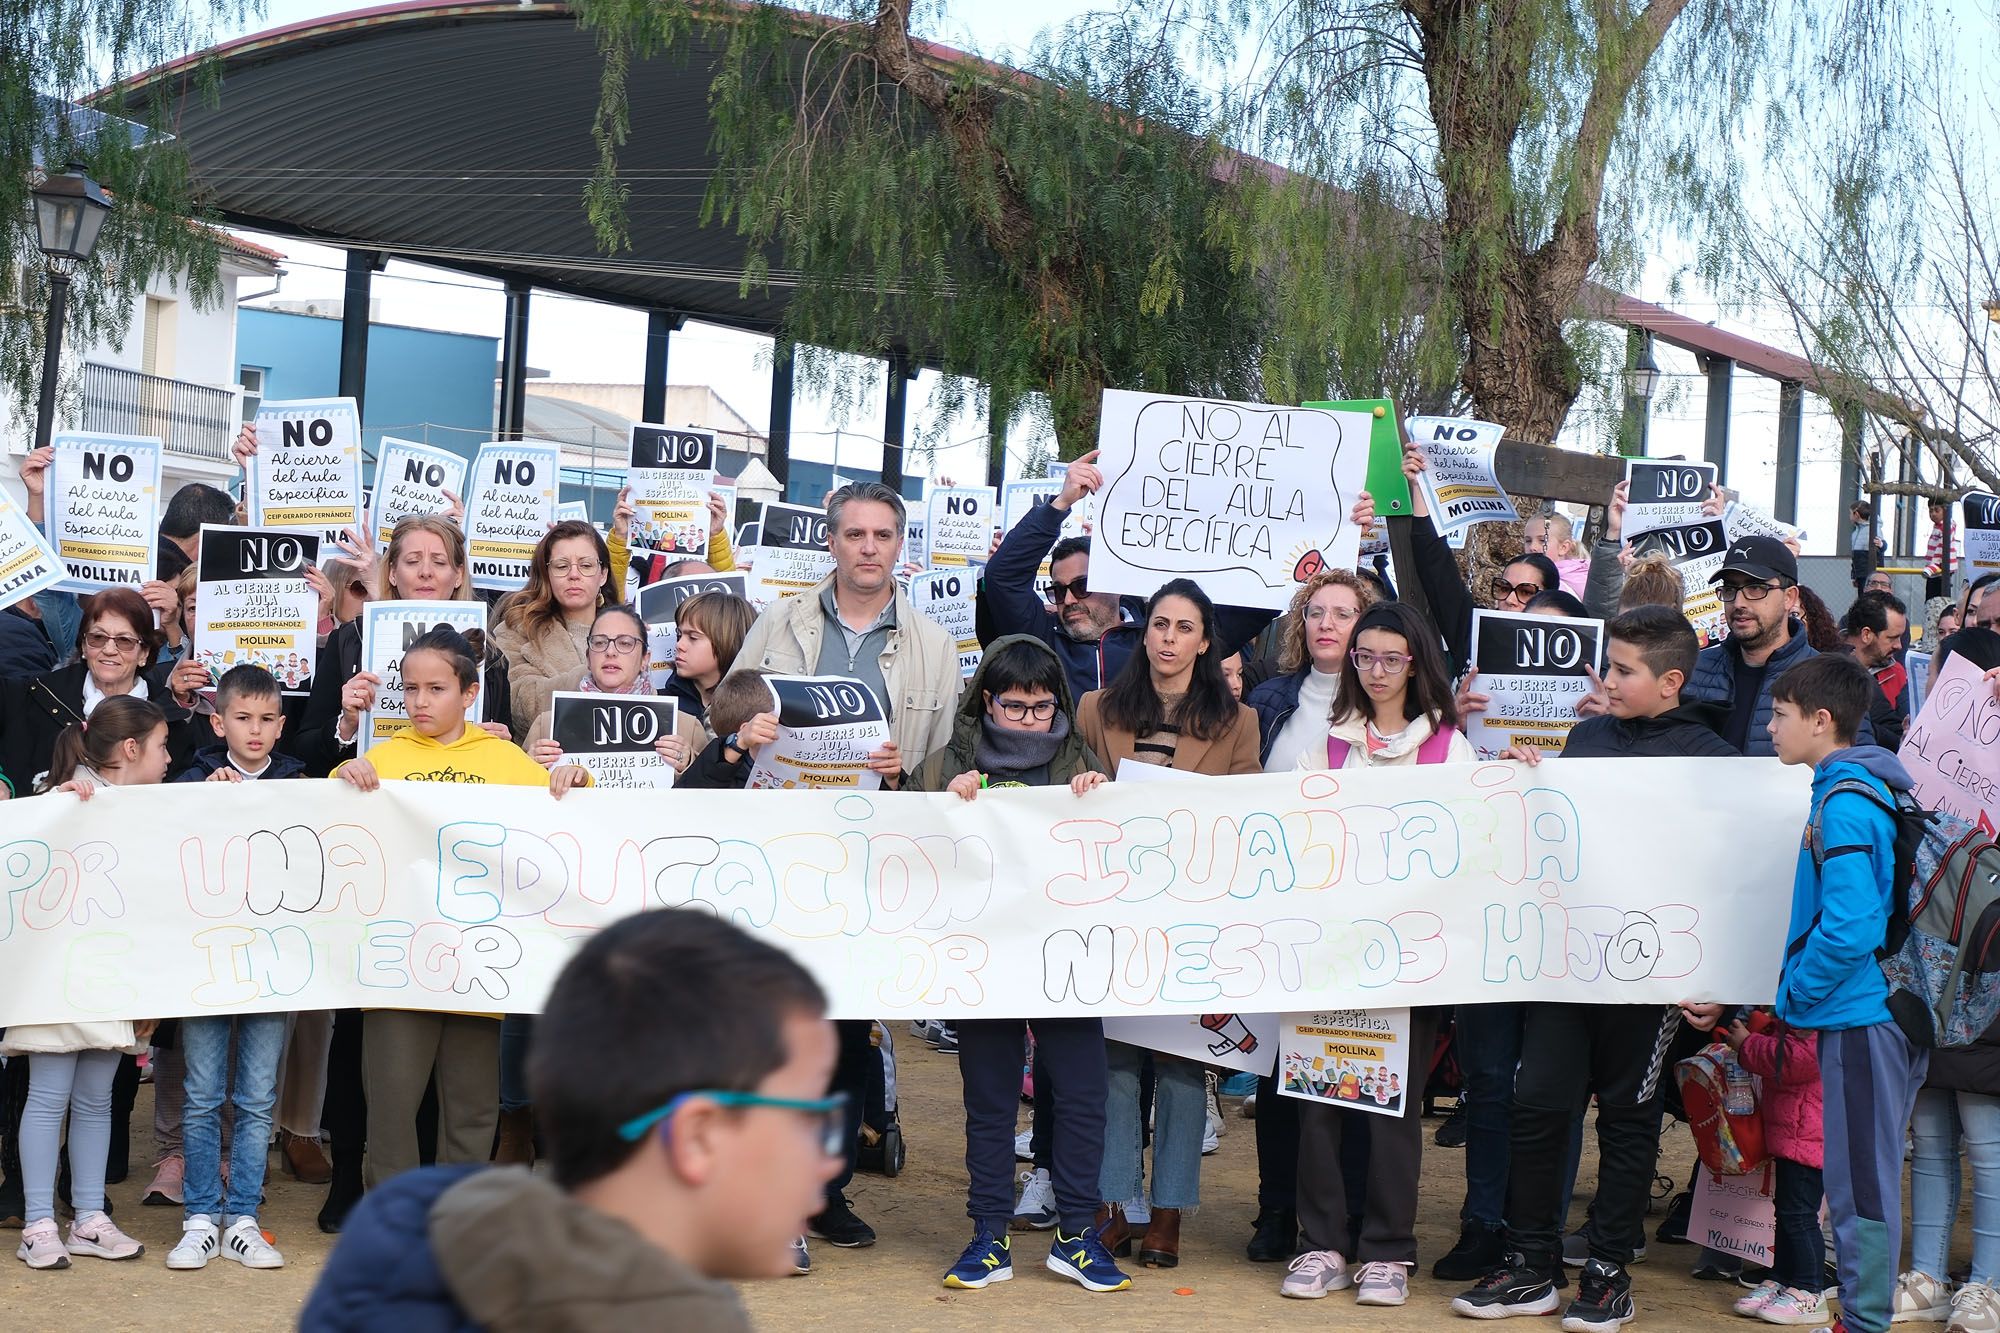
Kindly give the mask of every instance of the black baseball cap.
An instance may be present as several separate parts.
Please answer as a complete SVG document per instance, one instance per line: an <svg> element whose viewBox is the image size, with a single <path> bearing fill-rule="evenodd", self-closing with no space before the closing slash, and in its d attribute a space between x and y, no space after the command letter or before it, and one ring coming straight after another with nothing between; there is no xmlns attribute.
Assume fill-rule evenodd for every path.
<svg viewBox="0 0 2000 1333"><path fill-rule="evenodd" d="M1761 535L1748 535L1737 539L1728 547L1722 567L1711 579L1711 583L1719 582L1728 573L1738 573L1760 581L1778 579L1787 585L1796 585L1798 581L1797 559L1784 543L1774 538Z"/></svg>

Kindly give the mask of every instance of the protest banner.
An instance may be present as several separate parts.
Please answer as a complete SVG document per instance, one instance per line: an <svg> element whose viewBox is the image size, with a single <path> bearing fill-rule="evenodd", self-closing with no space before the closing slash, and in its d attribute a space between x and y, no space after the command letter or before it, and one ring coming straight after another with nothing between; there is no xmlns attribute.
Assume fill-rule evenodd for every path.
<svg viewBox="0 0 2000 1333"><path fill-rule="evenodd" d="M926 502L927 563L934 568L959 568L985 563L990 554L996 515L996 494L991 487L938 487L929 491Z"/></svg>
<svg viewBox="0 0 2000 1333"><path fill-rule="evenodd" d="M561 746L565 762L578 764L591 774L594 786L605 788L665 789L673 786L677 770L655 748L657 741L675 734L679 702L671 697L622 695L593 692L556 691L552 695L551 737Z"/></svg>
<svg viewBox="0 0 2000 1333"><path fill-rule="evenodd" d="M154 578L157 557L163 450L159 438L72 432L55 435L45 494L45 522L50 543L62 565L61 590L84 593L120 586L135 587Z"/></svg>
<svg viewBox="0 0 2000 1333"><path fill-rule="evenodd" d="M1630 459L1626 469L1627 502L1622 525L1623 536L1628 540L1648 531L1691 524L1701 520L1703 504L1716 481L1718 469L1713 463Z"/></svg>
<svg viewBox="0 0 2000 1333"><path fill-rule="evenodd" d="M636 422L631 426L628 483L635 513L631 531L632 545L657 551L699 555L707 550L708 528L707 494L714 481L716 447L713 433Z"/></svg>
<svg viewBox="0 0 2000 1333"><path fill-rule="evenodd" d="M1962 655L1954 653L1936 673L1920 710L1911 720L1898 755L1914 782L1913 794L1919 805L1973 821L1990 833L2000 826L2000 700L1980 669Z"/></svg>
<svg viewBox="0 0 2000 1333"><path fill-rule="evenodd" d="M1743 1175L1720 1175L1703 1167L1697 1170L1688 1229L1688 1239L1708 1249L1739 1258L1747 1266L1767 1268L1773 1263L1776 1232L1773 1192L1775 1164L1767 1162L1762 1168Z"/></svg>
<svg viewBox="0 0 2000 1333"><path fill-rule="evenodd" d="M464 499L467 460L454 451L384 435L378 453L369 522L377 552L386 552L397 523L407 517L447 513L451 507L453 494Z"/></svg>
<svg viewBox="0 0 2000 1333"><path fill-rule="evenodd" d="M475 456L466 507L466 537L474 589L517 591L527 583L534 550L555 520L560 462L560 447L550 443L509 441L482 443Z"/></svg>
<svg viewBox="0 0 2000 1333"><path fill-rule="evenodd" d="M1512 521L1519 517L1518 509L1496 479L1495 456L1504 434L1504 426L1473 419L1417 416L1407 421L1411 443L1424 457L1427 467L1418 476L1434 528L1442 535L1458 534L1483 521Z"/></svg>
<svg viewBox="0 0 2000 1333"><path fill-rule="evenodd" d="M471 630L486 631L486 605L478 601L387 601L369 602L362 607L362 670L376 675L381 681L373 708L364 713L358 735L358 752L364 754L374 742L385 740L407 725L407 712L404 708L401 663L404 649L435 626L446 623L462 633ZM483 688L467 718L468 724L477 724L484 716L485 700Z"/></svg>
<svg viewBox="0 0 2000 1333"><path fill-rule="evenodd" d="M873 691L860 681L838 676L769 676L765 678L779 722L777 738L759 749L747 785L749 789L876 790L882 778L867 767L867 756L889 739L885 712Z"/></svg>
<svg viewBox="0 0 2000 1333"><path fill-rule="evenodd" d="M1274 1070L1278 1049L1279 1015L1217 1013L1163 1017L1123 1017L1104 1020L1105 1038L1211 1065L1268 1077Z"/></svg>
<svg viewBox="0 0 2000 1333"><path fill-rule="evenodd" d="M1277 1091L1282 1095L1388 1116L1401 1116L1410 1093L1410 1012L1409 1008L1333 1010L1280 1015L1278 1026ZM1420 1097L1427 1066L1420 1072L1416 1095Z"/></svg>
<svg viewBox="0 0 2000 1333"><path fill-rule="evenodd" d="M957 642L961 678L969 678L976 671L982 659L982 649L975 623L975 573L968 568L930 571L914 575L909 582L908 595L923 615L947 630Z"/></svg>
<svg viewBox="0 0 2000 1333"><path fill-rule="evenodd" d="M781 504L767 504L760 506L759 539L751 554L750 599L761 608L787 595L811 588L834 571L834 560L829 548L827 516L821 509Z"/></svg>
<svg viewBox="0 0 2000 1333"><path fill-rule="evenodd" d="M288 696L309 694L317 652L318 597L304 572L318 563L319 537L311 531L203 524L197 563L197 586L193 640L194 659L209 671L210 688L234 666L252 664L268 669Z"/></svg>
<svg viewBox="0 0 2000 1333"><path fill-rule="evenodd" d="M315 533L322 545L333 546L347 527L362 531L366 512L362 497L362 464L359 411L354 399L343 397L262 402L254 419L258 451L250 457L245 492L250 527L289 528Z"/></svg>
<svg viewBox="0 0 2000 1333"><path fill-rule="evenodd" d="M1066 788L1011 790L968 803L949 793L573 791L559 802L537 788L389 782L379 791L250 784L221 803L197 784L102 788L87 805L64 795L0 803L0 1024L362 1007L533 1013L581 935L645 907L694 905L740 923L799 958L827 989L837 1018L1275 1013L1499 1001L1671 1004L1685 998L1768 1004L1774 995L1810 774L1772 759L1620 759L1544 765L1473 764L1205 778L1179 789L1107 784L1079 799Z"/></svg>
<svg viewBox="0 0 2000 1333"><path fill-rule="evenodd" d="M64 568L42 532L35 526L7 492L0 490L0 605L28 599L63 582Z"/></svg>
<svg viewBox="0 0 2000 1333"><path fill-rule="evenodd" d="M1684 596L1683 611L1705 647L1727 636L1726 613L1711 581L1720 570L1727 553L1729 540L1720 521L1713 519L1676 526L1651 529L1631 541L1633 555L1660 553L1676 568L1682 579Z"/></svg>
<svg viewBox="0 0 2000 1333"><path fill-rule="evenodd" d="M1486 710L1467 715L1466 735L1481 759L1495 759L1514 744L1539 751L1546 757L1559 754L1578 717L1575 706L1592 691L1590 671L1602 668L1603 620L1508 613L1474 608L1472 625L1473 657L1477 691L1490 696Z"/></svg>
<svg viewBox="0 0 2000 1333"><path fill-rule="evenodd" d="M1990 573L2000 572L2000 496L1974 491L1964 496L1961 503L1963 544L1962 573L1968 582Z"/></svg>
<svg viewBox="0 0 2000 1333"><path fill-rule="evenodd" d="M1175 576L1195 577L1218 605L1284 609L1295 586L1323 568L1352 568L1360 535L1346 517L1366 473L1372 418L1364 414L1110 391L1104 393L1097 464L1105 475L1090 559L1088 582L1093 591L1148 596Z"/></svg>
<svg viewBox="0 0 2000 1333"><path fill-rule="evenodd" d="M703 593L714 592L746 598L747 576L740 572L693 575L661 580L639 588L634 606L647 628L651 675L654 689L662 689L673 669L679 608L690 598Z"/></svg>

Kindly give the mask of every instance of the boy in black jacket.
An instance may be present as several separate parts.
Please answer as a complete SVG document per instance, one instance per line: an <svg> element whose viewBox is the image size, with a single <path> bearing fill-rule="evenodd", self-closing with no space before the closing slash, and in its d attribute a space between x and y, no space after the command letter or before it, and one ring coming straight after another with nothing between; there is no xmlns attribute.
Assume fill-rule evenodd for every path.
<svg viewBox="0 0 2000 1333"><path fill-rule="evenodd" d="M1551 1313L1562 1303L1557 1290L1567 1284L1561 1261L1565 1151L1573 1119L1593 1092L1598 1101L1599 1181L1586 1233L1589 1250L1577 1297L1565 1311L1561 1326L1572 1333L1608 1333L1634 1318L1627 1265L1640 1238L1660 1132L1659 1092L1665 1051L1680 1022L1677 1006L1561 1003L1527 1004L1512 1114L1507 1229L1508 1260L1452 1302L1459 1314L1486 1319ZM1739 757L1714 729L1722 711L1712 705L1680 703L1701 646L1694 631L1677 609L1646 605L1619 616L1607 625L1607 664L1603 679L1610 713L1585 719L1570 732L1562 757ZM1538 752L1512 747L1506 756L1534 765Z"/></svg>
<svg viewBox="0 0 2000 1333"><path fill-rule="evenodd" d="M732 671L717 684L708 706L707 723L716 736L678 779L679 786L692 789L729 789L746 787L751 774L756 748L776 738L779 720L772 708L770 688L762 680L767 673L759 668L744 667Z"/></svg>

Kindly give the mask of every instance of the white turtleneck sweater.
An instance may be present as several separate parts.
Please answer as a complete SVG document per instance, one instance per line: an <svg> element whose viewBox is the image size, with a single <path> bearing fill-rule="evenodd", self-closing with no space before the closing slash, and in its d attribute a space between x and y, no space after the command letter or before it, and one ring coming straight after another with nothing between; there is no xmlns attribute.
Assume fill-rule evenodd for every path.
<svg viewBox="0 0 2000 1333"><path fill-rule="evenodd" d="M1302 683L1295 711L1286 719L1273 743L1264 768L1265 772L1292 771L1305 750L1315 747L1324 755L1332 703L1339 679L1337 674L1323 672L1313 666Z"/></svg>

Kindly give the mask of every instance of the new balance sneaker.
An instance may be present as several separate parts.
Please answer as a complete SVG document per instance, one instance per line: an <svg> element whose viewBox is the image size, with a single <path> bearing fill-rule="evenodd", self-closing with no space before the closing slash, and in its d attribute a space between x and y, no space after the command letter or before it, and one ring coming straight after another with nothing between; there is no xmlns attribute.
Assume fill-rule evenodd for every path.
<svg viewBox="0 0 2000 1333"><path fill-rule="evenodd" d="M185 1271L200 1270L220 1252L220 1232L213 1220L206 1216L200 1215L183 1221L183 1233L181 1239L168 1254L165 1262L168 1270Z"/></svg>
<svg viewBox="0 0 2000 1333"><path fill-rule="evenodd" d="M141 1201L143 1206L184 1206L184 1159L180 1153L173 1153L163 1158L157 1165L155 1174Z"/></svg>
<svg viewBox="0 0 2000 1333"><path fill-rule="evenodd" d="M1046 1230L1056 1226L1058 1215L1051 1176L1047 1169L1037 1169L1023 1172L1020 1177L1021 1193L1010 1224L1012 1230Z"/></svg>
<svg viewBox="0 0 2000 1333"><path fill-rule="evenodd" d="M16 1255L32 1269L64 1269L70 1267L70 1257L53 1218L45 1218L26 1225Z"/></svg>
<svg viewBox="0 0 2000 1333"><path fill-rule="evenodd" d="M1069 1278L1092 1292L1126 1291L1132 1285L1130 1277L1118 1268L1112 1255L1103 1243L1096 1227L1086 1228L1078 1235L1066 1236L1058 1225L1045 1265L1048 1270Z"/></svg>
<svg viewBox="0 0 2000 1333"><path fill-rule="evenodd" d="M1819 1326L1829 1323L1832 1316L1825 1298L1818 1293L1785 1287L1756 1313L1756 1317L1765 1322L1784 1325Z"/></svg>
<svg viewBox="0 0 2000 1333"><path fill-rule="evenodd" d="M144 1244L125 1234L104 1211L95 1211L73 1218L65 1248L70 1254L119 1261L142 1257L145 1251Z"/></svg>
<svg viewBox="0 0 2000 1333"><path fill-rule="evenodd" d="M1782 1285L1774 1280L1766 1279L1755 1286L1744 1296L1735 1301L1732 1308L1737 1315L1755 1318L1760 1311L1785 1289Z"/></svg>
<svg viewBox="0 0 2000 1333"><path fill-rule="evenodd" d="M873 1229L856 1216L845 1196L836 1194L822 1211L808 1220L808 1235L814 1238L824 1239L838 1248L861 1248L873 1245L877 1238Z"/></svg>
<svg viewBox="0 0 2000 1333"><path fill-rule="evenodd" d="M1011 1239L1004 1234L996 1238L981 1226L956 1262L945 1275L942 1283L948 1288L978 1290L992 1283L1012 1280Z"/></svg>
<svg viewBox="0 0 2000 1333"><path fill-rule="evenodd" d="M220 1251L223 1256L251 1269L275 1269L284 1266L283 1256L264 1236L255 1217L245 1216L230 1224L222 1233Z"/></svg>
<svg viewBox="0 0 2000 1333"><path fill-rule="evenodd" d="M1353 1281L1344 1258L1335 1250L1310 1250L1296 1256L1289 1264L1286 1277L1281 1281L1280 1296L1301 1299L1320 1299L1332 1291L1348 1289Z"/></svg>
<svg viewBox="0 0 2000 1333"><path fill-rule="evenodd" d="M790 1247L793 1275L801 1276L810 1274L812 1266L807 1239L804 1235L795 1238Z"/></svg>
<svg viewBox="0 0 2000 1333"><path fill-rule="evenodd" d="M1356 1304L1368 1306L1401 1306L1406 1303L1408 1294L1406 1269L1402 1263L1376 1261L1364 1264L1355 1276Z"/></svg>
<svg viewBox="0 0 2000 1333"><path fill-rule="evenodd" d="M1954 1294L1946 1333L2000 1333L2000 1294L1993 1286L1983 1283L1967 1283Z"/></svg>
<svg viewBox="0 0 2000 1333"><path fill-rule="evenodd" d="M1939 1322L1951 1317L1951 1294L1948 1284L1919 1270L1911 1270L1899 1275L1892 1299L1892 1322Z"/></svg>
<svg viewBox="0 0 2000 1333"><path fill-rule="evenodd" d="M1567 1333L1610 1333L1635 1319L1635 1309L1630 1292L1630 1278L1621 1266L1593 1258L1583 1266L1578 1293L1565 1310L1560 1324Z"/></svg>
<svg viewBox="0 0 2000 1333"><path fill-rule="evenodd" d="M1461 1316L1484 1319L1499 1319L1517 1316L1546 1315L1554 1312L1562 1305L1555 1281L1548 1275L1528 1267L1519 1256L1510 1256L1505 1264L1481 1278L1473 1288L1454 1298L1450 1307Z"/></svg>

